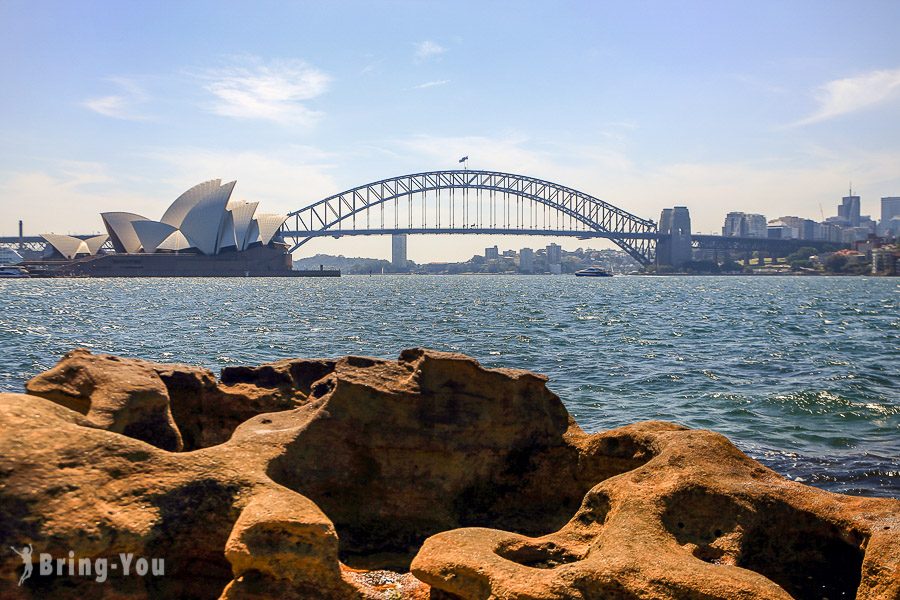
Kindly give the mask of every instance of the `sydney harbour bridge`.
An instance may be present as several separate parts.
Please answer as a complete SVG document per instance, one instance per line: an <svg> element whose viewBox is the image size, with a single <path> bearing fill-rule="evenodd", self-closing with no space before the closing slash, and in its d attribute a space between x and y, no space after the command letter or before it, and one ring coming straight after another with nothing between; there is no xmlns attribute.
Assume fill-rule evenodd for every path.
<svg viewBox="0 0 900 600"><path fill-rule="evenodd" d="M679 263L690 259L693 249L705 249L740 255L757 250L772 256L783 256L803 246L812 246L820 250L832 249L828 243L805 240L775 240L690 234L690 216L684 207L664 210L659 223L641 217L584 192L559 184L529 176L493 171L469 170L440 170L399 176L362 185L318 201L290 214L282 233L294 251L316 237L331 236L402 234L457 234L530 235L609 239L642 265Z"/></svg>
<svg viewBox="0 0 900 600"><path fill-rule="evenodd" d="M840 245L810 240L780 240L691 234L689 214L684 206L664 210L658 224L584 192L556 183L528 176L495 171L455 169L424 172L393 177L359 186L317 201L290 213L280 233L293 252L317 237L339 237L355 235L440 234L530 235L610 240L643 266L655 264L678 264L690 259L693 249L705 249L741 255L756 251L772 256L784 256L802 246L811 246L820 251L835 249ZM23 237L0 237L0 246L36 249L44 242L40 237Z"/></svg>

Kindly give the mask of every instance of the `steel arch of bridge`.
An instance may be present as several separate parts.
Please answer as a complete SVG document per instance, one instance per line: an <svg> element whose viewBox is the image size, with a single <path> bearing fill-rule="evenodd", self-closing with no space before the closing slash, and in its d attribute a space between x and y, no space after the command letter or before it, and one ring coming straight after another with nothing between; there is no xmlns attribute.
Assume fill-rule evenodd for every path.
<svg viewBox="0 0 900 600"><path fill-rule="evenodd" d="M569 187L527 176L494 171L442 170L398 176L366 184L326 198L291 213L282 231L282 237L293 241L292 252L315 237L351 235L373 235L393 233L487 234L569 236L610 239L644 266L654 261L658 228L653 221L641 218L597 198ZM454 222L453 195L448 199L451 206L450 226L441 226L441 190L477 190L478 196L474 199L480 219L486 206L476 203L496 202L496 194L503 194L507 204L504 220L498 227L495 212L491 224L470 226L466 220L461 227ZM546 210L557 211L555 227L524 226L524 211L519 200L516 207L516 219L510 219L508 200L509 196L537 203L528 210L535 210L538 204L545 206L544 220L548 223ZM408 197L409 222L407 227L398 227L398 199ZM392 200L394 204L395 225L386 227L384 221L384 206ZM413 199L422 194L420 226L413 226ZM428 192L436 192L436 201L426 202ZM485 201L480 191L489 191L490 199ZM465 196L458 201L469 203L474 201ZM559 228L560 218L569 225Z"/></svg>

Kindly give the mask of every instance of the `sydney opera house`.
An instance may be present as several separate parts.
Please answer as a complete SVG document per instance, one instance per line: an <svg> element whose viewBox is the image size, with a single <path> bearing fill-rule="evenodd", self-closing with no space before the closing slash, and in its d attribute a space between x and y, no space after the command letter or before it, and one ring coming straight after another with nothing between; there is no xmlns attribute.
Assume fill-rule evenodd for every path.
<svg viewBox="0 0 900 600"><path fill-rule="evenodd" d="M56 261L58 274L94 276L120 276L293 275L291 257L278 233L287 215L257 213L258 202L234 201L232 195L236 181L223 184L217 179L199 184L186 191L171 204L158 221L136 214L125 212L110 212L100 215L108 234L87 238L50 234L41 235L51 249L48 264ZM110 245L113 251L102 250Z"/></svg>

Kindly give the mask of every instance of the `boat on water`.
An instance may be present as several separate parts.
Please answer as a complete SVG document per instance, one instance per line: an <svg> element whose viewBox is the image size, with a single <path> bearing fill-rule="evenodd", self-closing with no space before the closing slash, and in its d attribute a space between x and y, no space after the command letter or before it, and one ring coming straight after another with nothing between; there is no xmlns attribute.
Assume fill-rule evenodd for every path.
<svg viewBox="0 0 900 600"><path fill-rule="evenodd" d="M0 265L0 278L29 278L30 276L29 272L23 267L12 265Z"/></svg>
<svg viewBox="0 0 900 600"><path fill-rule="evenodd" d="M594 266L574 272L575 276L580 277L612 277L613 275L600 267Z"/></svg>

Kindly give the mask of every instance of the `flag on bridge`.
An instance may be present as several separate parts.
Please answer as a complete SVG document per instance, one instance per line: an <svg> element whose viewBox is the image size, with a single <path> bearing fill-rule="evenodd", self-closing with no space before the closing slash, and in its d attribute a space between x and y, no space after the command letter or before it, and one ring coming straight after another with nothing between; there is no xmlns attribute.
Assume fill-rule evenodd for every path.
<svg viewBox="0 0 900 600"><path fill-rule="evenodd" d="M465 156L458 160L459 164L460 163L466 162L469 158L468 156Z"/></svg>

